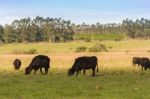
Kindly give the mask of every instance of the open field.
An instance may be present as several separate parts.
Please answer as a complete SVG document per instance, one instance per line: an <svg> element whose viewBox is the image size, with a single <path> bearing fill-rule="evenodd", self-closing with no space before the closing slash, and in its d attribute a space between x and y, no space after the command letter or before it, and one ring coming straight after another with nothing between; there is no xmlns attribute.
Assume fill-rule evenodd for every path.
<svg viewBox="0 0 150 99"><path fill-rule="evenodd" d="M150 52L150 40L129 40L125 41L113 41L91 42L78 42L62 43L25 43L21 44L17 43L9 44L1 44L0 47L0 54L13 54L20 51L20 52L23 51L28 51L32 49L36 49L38 51L36 52L40 54L43 53L41 54L56 53L74 53L77 47L79 47L83 46L89 48L98 43L100 43L106 45L109 49L110 47L109 51L112 52L142 52L140 51L145 52Z"/></svg>
<svg viewBox="0 0 150 99"><path fill-rule="evenodd" d="M34 99L32 98L39 99L50 99L54 98L59 99L73 99L71 98L80 99L138 99L150 99L150 85L149 87L150 81L150 70L142 72L139 67L132 67L132 57L136 56L143 57L150 57L150 51L149 53L150 45L150 41L140 41L134 40L136 41L127 41L115 42L113 41L99 42L112 47L108 52L94 53L85 52L83 53L74 53L75 48L80 46L84 46L89 47L96 43L82 43L84 42L76 43L65 43L51 44L47 43L29 44L11 44L1 45L0 48L0 96L1 99ZM33 48L37 50L38 54L43 54L48 55L51 59L51 67L48 75L41 75L38 70L37 75L32 74L28 76L24 76L24 69L31 61L31 60L36 54L30 55L32 54L13 54L12 52L19 49L24 50L33 49ZM90 70L86 72L86 76L84 77L82 71L77 78L75 75L71 77L67 77L67 70L71 67L73 63L75 58L81 56L85 55L91 56L94 55L98 57L99 67L100 72L98 72L96 77L91 77L91 72ZM22 66L20 71L14 71L12 63L15 58L20 58L22 61Z"/></svg>

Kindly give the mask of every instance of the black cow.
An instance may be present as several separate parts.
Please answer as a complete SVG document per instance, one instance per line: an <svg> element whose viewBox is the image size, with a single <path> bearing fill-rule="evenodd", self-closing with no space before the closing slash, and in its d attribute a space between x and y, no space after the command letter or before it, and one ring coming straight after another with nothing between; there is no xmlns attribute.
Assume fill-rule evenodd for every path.
<svg viewBox="0 0 150 99"><path fill-rule="evenodd" d="M46 69L45 70L45 74L48 74L48 70L50 67L49 62L50 64L50 58L47 56L41 55L37 55L39 56L35 56L32 60L32 61L29 66L25 68L25 73L26 75L31 73L32 70L36 71L35 72L36 75L36 72L39 68L42 75L43 73L42 72L42 68Z"/></svg>
<svg viewBox="0 0 150 99"><path fill-rule="evenodd" d="M145 70L147 70L148 67L150 70L150 62L149 58L143 57L140 61L141 67L143 72L143 68Z"/></svg>
<svg viewBox="0 0 150 99"><path fill-rule="evenodd" d="M19 70L21 66L21 60L19 59L15 59L13 63L14 67L15 70Z"/></svg>
<svg viewBox="0 0 150 99"><path fill-rule="evenodd" d="M141 64L141 62L142 58L138 57L133 57L132 61L133 65L133 66L137 64L139 67Z"/></svg>
<svg viewBox="0 0 150 99"><path fill-rule="evenodd" d="M89 57L85 56L81 57L76 58L74 63L71 69L68 70L68 76L70 76L74 74L76 71L76 76L78 76L78 72L82 70L83 68L83 72L85 76L85 70L90 69L92 69L93 73L92 72L92 76L95 76L95 70L97 65L97 73L98 71L98 65L97 60L98 60L96 56Z"/></svg>

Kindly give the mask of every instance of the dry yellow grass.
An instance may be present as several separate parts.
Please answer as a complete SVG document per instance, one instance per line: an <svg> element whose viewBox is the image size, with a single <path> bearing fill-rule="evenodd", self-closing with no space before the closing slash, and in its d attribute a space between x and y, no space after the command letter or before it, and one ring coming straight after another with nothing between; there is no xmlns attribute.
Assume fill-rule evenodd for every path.
<svg viewBox="0 0 150 99"><path fill-rule="evenodd" d="M55 69L60 70L67 69L71 67L74 61L74 59L80 56L90 56L94 55L98 57L99 68L102 70L108 70L106 69L112 70L110 69L121 70L132 70L132 57L136 56L141 57L149 57L150 55L150 53L148 52L144 52L145 51L141 52L112 52L94 53L56 53L44 54L47 55L51 58L51 69ZM36 54L34 55L16 55L12 54L10 55L0 55L0 70L14 71L13 70L13 64L14 59L18 58L21 59L22 63L22 65L21 70L23 71L26 66L28 66L32 59Z"/></svg>

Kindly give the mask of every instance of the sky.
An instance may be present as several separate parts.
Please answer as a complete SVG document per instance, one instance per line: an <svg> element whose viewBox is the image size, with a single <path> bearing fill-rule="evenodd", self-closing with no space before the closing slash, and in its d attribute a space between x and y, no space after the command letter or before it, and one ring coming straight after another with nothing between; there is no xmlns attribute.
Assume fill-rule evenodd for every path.
<svg viewBox="0 0 150 99"><path fill-rule="evenodd" d="M29 17L33 18L37 16L48 17L60 18L60 17L67 20L71 20L73 22L77 24L80 24L84 22L88 24L94 24L98 22L102 24L109 23L118 23L127 18L132 19L139 19L143 17L144 18L150 19L150 0L0 0L0 24L2 25L6 24L10 24L13 20L23 18Z"/></svg>

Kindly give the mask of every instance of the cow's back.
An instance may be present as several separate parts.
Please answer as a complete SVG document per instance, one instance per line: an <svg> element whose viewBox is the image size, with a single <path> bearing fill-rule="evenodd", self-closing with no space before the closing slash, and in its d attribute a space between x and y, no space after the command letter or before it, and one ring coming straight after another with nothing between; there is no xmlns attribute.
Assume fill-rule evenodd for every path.
<svg viewBox="0 0 150 99"><path fill-rule="evenodd" d="M84 56L82 57L78 57L80 58L76 59L76 63L77 61L79 65L83 67L87 68L87 69L97 65L97 57L95 56L90 57Z"/></svg>
<svg viewBox="0 0 150 99"><path fill-rule="evenodd" d="M142 60L142 65L145 66L149 65L149 61L150 63L149 58L143 57Z"/></svg>
<svg viewBox="0 0 150 99"><path fill-rule="evenodd" d="M30 65L30 66L34 67L35 66L41 66L47 64L49 64L50 60L48 56L40 55L36 56L35 56L32 61Z"/></svg>

